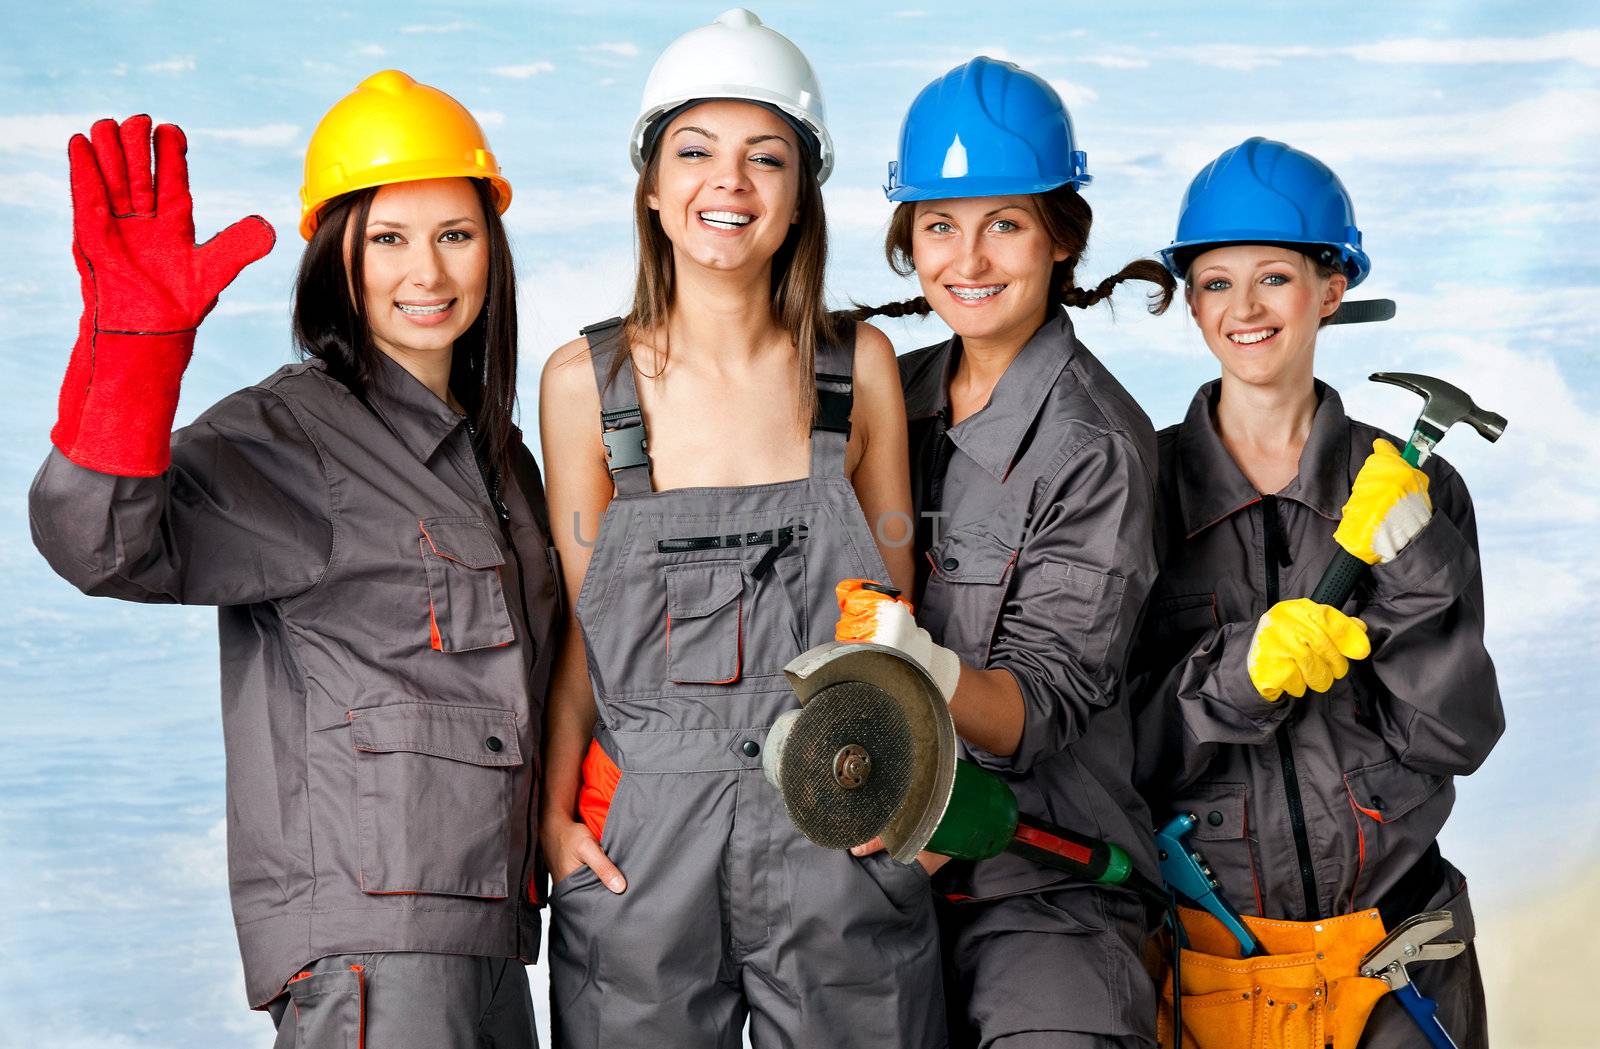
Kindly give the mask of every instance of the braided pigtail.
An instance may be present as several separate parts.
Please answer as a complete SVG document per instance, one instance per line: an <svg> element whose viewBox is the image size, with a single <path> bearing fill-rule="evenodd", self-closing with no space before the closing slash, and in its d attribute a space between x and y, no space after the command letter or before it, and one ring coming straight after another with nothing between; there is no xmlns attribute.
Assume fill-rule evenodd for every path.
<svg viewBox="0 0 1600 1049"><path fill-rule="evenodd" d="M925 317L933 310L924 296L917 297L899 302L888 303L874 307L855 304L855 309L845 314L850 320L860 322L876 316L896 318L908 316Z"/></svg>
<svg viewBox="0 0 1600 1049"><path fill-rule="evenodd" d="M1092 289L1077 288L1069 268L1065 282L1059 286L1058 296L1061 305L1085 309L1110 298L1118 284L1132 280L1145 281L1157 286L1149 295L1148 308L1150 313L1160 315L1170 306L1176 291L1176 281L1163 265L1151 259L1138 259L1130 263L1117 273L1103 280Z"/></svg>

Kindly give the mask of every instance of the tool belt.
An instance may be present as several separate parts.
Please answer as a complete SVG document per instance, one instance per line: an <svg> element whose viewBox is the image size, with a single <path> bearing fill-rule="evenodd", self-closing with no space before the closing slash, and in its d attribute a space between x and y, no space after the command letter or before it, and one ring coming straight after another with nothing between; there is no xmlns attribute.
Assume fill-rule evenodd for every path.
<svg viewBox="0 0 1600 1049"><path fill-rule="evenodd" d="M1316 921L1294 921L1241 917L1267 954L1240 959L1238 942L1223 924L1204 911L1178 907L1178 914L1189 945L1181 954L1183 1049L1246 1049L1250 1047L1355 1049L1374 1005L1389 989L1384 981L1358 976L1359 963L1385 936L1384 922L1376 908ZM1162 981L1163 1008L1158 1012L1158 1045L1172 1045L1172 974L1169 969Z"/></svg>

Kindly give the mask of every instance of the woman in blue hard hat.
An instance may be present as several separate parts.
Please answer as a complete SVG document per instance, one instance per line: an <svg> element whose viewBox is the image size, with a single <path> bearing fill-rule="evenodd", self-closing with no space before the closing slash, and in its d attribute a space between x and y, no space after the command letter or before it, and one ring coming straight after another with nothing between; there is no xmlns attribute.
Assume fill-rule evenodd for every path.
<svg viewBox="0 0 1600 1049"><path fill-rule="evenodd" d="M1183 422L1161 432L1158 526L1163 562L1133 666L1138 679L1140 778L1159 821L1183 812L1198 818L1192 837L1232 906L1280 935L1308 922L1306 934L1354 936L1342 953L1357 959L1383 936L1375 920L1334 921L1375 909L1386 929L1419 912L1447 909L1468 949L1454 960L1415 964L1409 976L1439 1007L1442 1020L1461 1046L1485 1044L1484 1012L1464 877L1440 855L1436 838L1454 802L1453 776L1471 773L1483 762L1504 727L1493 666L1483 644L1483 606L1472 503L1458 474L1438 456L1415 470L1381 431L1346 417L1337 391L1314 378L1316 337L1371 268L1345 187L1325 164L1282 143L1254 137L1218 157L1191 182L1165 262L1186 284L1186 303L1222 373L1198 391ZM1383 986L1360 980L1328 1018L1341 1021L1334 1045L1421 1045L1419 1033ZM1307 599L1339 547L1372 567L1344 610ZM1201 1020L1227 1011L1184 1009L1190 1033L1205 1045L1242 1044L1244 1027L1223 1023L1229 1039L1209 1041ZM1185 913L1192 940L1206 938L1206 916Z"/></svg>
<svg viewBox="0 0 1600 1049"><path fill-rule="evenodd" d="M950 703L964 756L1005 776L1023 811L1124 846L1143 875L1156 877L1147 809L1131 785L1132 739L1127 709L1119 702L1123 665L1155 566L1151 526L1155 463L1154 429L1136 403L1075 335L1067 307L1090 307L1130 278L1155 284L1152 312L1165 308L1176 285L1154 260L1135 261L1091 290L1079 289L1075 269L1087 246L1093 213L1078 191L1090 180L1067 111L1047 82L1013 64L980 57L936 80L919 94L906 115L887 193L897 203L885 248L894 270L919 278L922 297L865 313L937 313L955 336L899 359L909 419L919 578L915 594L926 664ZM951 903L940 910L953 1044L969 1046L1076 1047L1147 1044L1154 1034L1155 992L1139 958L1149 927L1144 903L1130 891L1066 882L1057 870L1005 853L977 864L951 864L939 873L938 887Z"/></svg>
<svg viewBox="0 0 1600 1049"><path fill-rule="evenodd" d="M832 631L836 579L869 573L911 584L909 551L876 543L867 522L909 513L904 421L892 349L880 332L829 315L822 302L826 234L820 185L833 163L820 90L804 54L748 11L732 10L671 44L652 68L633 137L639 270L630 315L593 325L553 356L543 376L541 415L553 518L577 626L561 656L548 720L543 842L552 877L552 1021L558 1046L737 1046L746 1020L755 1046L944 1046L936 925L926 875L918 866L821 849L800 836L761 769L767 726L796 703L781 668Z"/></svg>

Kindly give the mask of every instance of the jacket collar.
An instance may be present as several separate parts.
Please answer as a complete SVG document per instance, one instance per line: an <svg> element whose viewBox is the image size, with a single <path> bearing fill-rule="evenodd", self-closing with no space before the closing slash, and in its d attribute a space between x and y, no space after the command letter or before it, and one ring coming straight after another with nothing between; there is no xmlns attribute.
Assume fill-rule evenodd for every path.
<svg viewBox="0 0 1600 1049"><path fill-rule="evenodd" d="M948 437L969 457L1002 483L1007 477L1024 437L1032 428L1045 401L1074 354L1077 344L1070 321L1064 310L1046 321L1023 347L997 383L986 406L948 430ZM908 415L917 418L943 411L948 416L949 387L960 358L961 346L958 335L947 342L939 351L939 366L929 366L908 394Z"/></svg>
<svg viewBox="0 0 1600 1049"><path fill-rule="evenodd" d="M1179 477L1185 534L1192 536L1262 498L1224 447L1216 428L1214 412L1220 390L1220 379L1203 385L1192 400L1179 434ZM1319 401L1301 457L1298 475L1276 495L1302 503L1326 519L1338 520L1349 490L1350 445L1347 420L1338 392L1319 380L1314 384Z"/></svg>
<svg viewBox="0 0 1600 1049"><path fill-rule="evenodd" d="M377 415L413 454L424 463L431 459L445 439L467 420L455 412L397 362L380 351L375 354L377 362L366 388L366 400Z"/></svg>

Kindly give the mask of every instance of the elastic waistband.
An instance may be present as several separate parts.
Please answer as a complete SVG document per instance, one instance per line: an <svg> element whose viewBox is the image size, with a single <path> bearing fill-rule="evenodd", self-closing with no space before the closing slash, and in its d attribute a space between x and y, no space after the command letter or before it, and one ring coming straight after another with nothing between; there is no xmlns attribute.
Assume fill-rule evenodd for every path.
<svg viewBox="0 0 1600 1049"><path fill-rule="evenodd" d="M613 731L597 723L594 737L609 757L626 773L686 773L760 770L768 726L683 730L637 731Z"/></svg>

